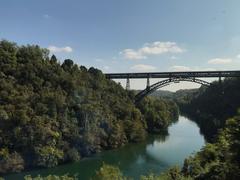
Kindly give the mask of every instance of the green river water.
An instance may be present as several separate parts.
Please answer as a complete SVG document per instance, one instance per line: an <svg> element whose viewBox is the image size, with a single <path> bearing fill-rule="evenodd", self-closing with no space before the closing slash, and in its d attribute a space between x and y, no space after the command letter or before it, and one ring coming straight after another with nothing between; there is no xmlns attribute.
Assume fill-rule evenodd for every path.
<svg viewBox="0 0 240 180"><path fill-rule="evenodd" d="M80 162L67 164L58 166L58 167L46 169L39 169L25 172L21 173L12 174L5 176L6 180L18 180L22 179L25 175L29 174L33 176L37 176L39 174L43 176L51 174L63 175L64 174L74 175L78 175L80 180L87 180L94 175L96 170L101 166L103 162L110 164L119 166L120 170L124 173L122 174L138 179L140 175L145 175L151 172L159 174L168 168L172 166L177 165L182 166L184 159L193 153L201 149L205 142L203 137L200 133L198 126L193 122L186 118L187 117L180 116L178 121L170 126L168 130L169 134L167 135L152 135L148 137L146 141L141 143L135 144L129 144L121 148L113 150L106 151L96 154L91 157L82 159Z"/></svg>

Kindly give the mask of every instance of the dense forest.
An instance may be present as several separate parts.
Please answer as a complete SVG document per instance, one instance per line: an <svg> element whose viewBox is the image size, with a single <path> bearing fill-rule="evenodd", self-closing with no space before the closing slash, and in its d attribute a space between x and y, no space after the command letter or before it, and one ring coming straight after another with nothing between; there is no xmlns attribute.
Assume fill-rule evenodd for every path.
<svg viewBox="0 0 240 180"><path fill-rule="evenodd" d="M159 175L151 173L148 175L142 175L139 180L236 180L240 179L240 112L238 112L237 115L227 120L225 128L220 131L217 140L213 144L208 143L198 152L185 160L182 168L177 167L173 167ZM133 178L124 176L118 167L106 164L103 164L101 168L97 171L95 176L91 179L96 180L110 180L114 179L121 180L130 180ZM78 178L66 176L61 177L54 177L58 180L57 178L64 180L76 179ZM25 179L30 180L33 178L29 176L26 176ZM47 177L43 177L43 180L47 180L47 178L54 178L51 176Z"/></svg>
<svg viewBox="0 0 240 180"><path fill-rule="evenodd" d="M182 95L175 99L181 110L181 113L186 115L191 117L190 118L197 122L200 128L202 133L209 142L214 142L219 129L222 129L225 125L227 119L234 116L237 112L240 105L240 78L227 78L220 82L216 81L212 83L212 84L209 88L201 87L197 92L193 90L194 91L185 91Z"/></svg>
<svg viewBox="0 0 240 180"><path fill-rule="evenodd" d="M182 115L190 117L190 119L194 120L200 126L201 132L205 137L206 140L210 142L214 142L219 129L222 129L225 125L227 119L235 115L237 111L240 106L240 78L226 78L220 82L219 81L215 81L208 87L203 86L198 89L189 89L179 90L175 92L165 91L158 90L151 95L157 97L162 97L165 99L169 99L177 103L178 106Z"/></svg>
<svg viewBox="0 0 240 180"><path fill-rule="evenodd" d="M221 130L215 143L209 144L211 143L206 144L199 152L192 156L186 159L182 168L177 167L173 167L159 175L152 174L141 176L140 180L236 180L240 179L240 112L235 116L227 120L225 128ZM131 179L131 177L125 177L119 169L120 168L111 165L103 164L103 166L97 171L96 176L92 179L101 180L108 180L115 179L124 180Z"/></svg>
<svg viewBox="0 0 240 180"><path fill-rule="evenodd" d="M174 99L180 107L181 113L190 116L199 124L203 134L211 143L207 143L200 151L186 159L182 168L178 167L173 167L160 175L152 174L141 176L140 180L236 180L240 179L240 94L239 96L240 88L240 78L227 78L221 82L214 82L209 88L202 87L198 90L194 89L190 90L181 90L174 93L167 93L167 98ZM104 164L96 174L96 179L123 179L121 180L131 179L131 177L125 177L118 168L113 166ZM157 92L155 95L160 96Z"/></svg>
<svg viewBox="0 0 240 180"><path fill-rule="evenodd" d="M144 140L148 132L154 132L165 131L169 124L173 121L177 119L178 111L176 104L169 100L146 98L143 103L135 106L133 98L134 94L123 89L121 85L105 78L104 74L99 70L92 67L88 69L83 66L79 66L69 59L64 60L61 64L54 55L49 56L49 51L36 45L18 46L17 44L4 40L0 41L0 174L21 171L28 168L37 167L52 167L65 162L72 161L77 161L83 157L102 150L116 148L130 142L138 142Z"/></svg>
<svg viewBox="0 0 240 180"><path fill-rule="evenodd" d="M153 133L158 133L164 129L166 130L169 125L173 122L177 121L178 119L179 112L178 111L178 106L172 101L167 100L162 98L157 98L147 97L142 100L137 106L144 116L145 119L147 124L148 129L147 127L148 132Z"/></svg>

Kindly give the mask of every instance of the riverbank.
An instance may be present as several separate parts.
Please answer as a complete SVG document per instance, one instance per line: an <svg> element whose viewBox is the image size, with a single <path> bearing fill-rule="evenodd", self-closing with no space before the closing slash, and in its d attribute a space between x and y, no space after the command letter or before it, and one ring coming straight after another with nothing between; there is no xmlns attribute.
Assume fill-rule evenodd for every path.
<svg viewBox="0 0 240 180"><path fill-rule="evenodd" d="M50 174L62 175L65 174L73 175L78 174L79 179L87 180L94 175L96 171L100 168L103 162L113 165L118 166L124 175L136 178L137 180L140 175L145 175L151 172L158 174L162 172L172 166L177 165L182 166L185 158L197 151L204 145L204 141L203 137L199 132L199 128L195 123L184 117L180 116L178 121L170 126L168 130L168 135L151 135L144 141L140 143L132 144L128 144L125 146L118 149L105 151L104 152L95 154L92 158L85 158L79 162L62 165L54 168L44 169L40 169L32 171L4 176L8 180L22 179L26 175L31 175L34 177L38 175L46 176Z"/></svg>

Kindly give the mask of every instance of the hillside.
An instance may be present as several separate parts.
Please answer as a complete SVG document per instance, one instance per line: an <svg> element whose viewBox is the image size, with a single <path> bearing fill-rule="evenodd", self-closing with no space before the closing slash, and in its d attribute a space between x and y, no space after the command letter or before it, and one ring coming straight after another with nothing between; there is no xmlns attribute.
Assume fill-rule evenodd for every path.
<svg viewBox="0 0 240 180"><path fill-rule="evenodd" d="M177 102L188 102L192 97L197 95L199 92L199 90L201 91L206 88L202 87L201 88L201 89L182 89L178 90L175 92L168 91L166 90L162 90L160 89L150 94L150 96L155 97L160 97L165 99L169 99ZM136 91L138 92L141 90Z"/></svg>
<svg viewBox="0 0 240 180"><path fill-rule="evenodd" d="M141 176L141 180L200 180L235 180L240 179L240 97L239 93L240 89L240 78L226 78L221 84L218 82L214 82L209 88L202 87L198 90L181 90L172 95L176 97L175 99L180 107L180 111L185 115L191 117L191 119L197 122L205 138L212 143L208 143L198 152L193 154L184 161L183 167L173 167L159 175L151 173L148 175ZM124 179L125 178L120 170L116 167L104 164L96 174L97 179L106 179L109 174L116 179L120 178Z"/></svg>
<svg viewBox="0 0 240 180"><path fill-rule="evenodd" d="M227 119L235 115L237 111L240 106L240 97L239 93L240 89L240 78L227 78L221 83L217 82L213 82L213 84L208 88L201 88L197 93L193 94L188 94L188 98L184 101L176 101L180 108L182 113L190 117L197 122L201 130L205 137L209 141L214 141L214 138L217 134L219 129L224 127Z"/></svg>
<svg viewBox="0 0 240 180"><path fill-rule="evenodd" d="M151 173L148 175L142 175L140 179L143 180L238 180L240 177L240 127L240 114L238 113L234 117L227 120L225 128L221 132L218 137L215 143L211 144L207 144L198 152L185 160L182 168L175 166L160 174L161 175ZM113 166L104 164L96 173L96 179L100 180L111 179L132 179L128 177L125 177L118 167Z"/></svg>
<svg viewBox="0 0 240 180"><path fill-rule="evenodd" d="M36 45L19 46L14 43L3 40L0 43L0 173L15 172L34 167L52 167L65 162L72 161L78 161L81 157L88 156L101 150L115 148L119 147L129 142L136 142L144 140L148 132L151 132L144 114L149 111L148 115L161 113L161 116L156 116L152 119L155 123L164 121L164 126L158 126L159 130L164 129L171 123L173 117L176 116L177 108L174 103L164 100L154 100L155 107L159 103L164 106L160 112L156 112L156 108L151 105L152 100L148 98L148 111L141 112L134 104L132 99L133 95L125 90L118 84L111 80L106 79L103 73L99 70L92 67L88 69L83 66L79 66L69 59L65 59L63 63L59 63L57 59L53 54L50 59L48 50L43 49Z"/></svg>

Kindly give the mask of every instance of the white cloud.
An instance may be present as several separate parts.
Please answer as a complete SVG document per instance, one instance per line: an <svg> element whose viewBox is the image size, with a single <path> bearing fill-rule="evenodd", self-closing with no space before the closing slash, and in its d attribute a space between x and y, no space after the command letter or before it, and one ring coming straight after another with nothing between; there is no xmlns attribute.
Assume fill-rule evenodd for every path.
<svg viewBox="0 0 240 180"><path fill-rule="evenodd" d="M156 41L158 42L154 42L149 44L149 43L144 46L144 47L140 49L140 53L141 52L144 54L154 54L152 55L167 53L182 53L184 50L179 47L176 42L162 42Z"/></svg>
<svg viewBox="0 0 240 180"><path fill-rule="evenodd" d="M150 65L142 64L139 64L132 66L130 69L134 71L141 72L152 71L156 70L156 67Z"/></svg>
<svg viewBox="0 0 240 180"><path fill-rule="evenodd" d="M147 57L143 55L143 54L132 49L126 49L121 52L119 53L124 55L122 56L126 59L136 60L141 59L146 59Z"/></svg>
<svg viewBox="0 0 240 180"><path fill-rule="evenodd" d="M179 47L176 42L165 42L155 41L157 42L149 43L145 44L142 48L136 50L132 49L126 49L119 53L124 55L122 56L126 59L130 59L134 60L141 59L146 59L148 55L158 55L166 53L181 53L185 51L185 50Z"/></svg>
<svg viewBox="0 0 240 180"><path fill-rule="evenodd" d="M214 59L210 59L208 62L208 64L216 64L214 65L221 64L227 64L232 63L232 59L228 58L216 58Z"/></svg>
<svg viewBox="0 0 240 180"><path fill-rule="evenodd" d="M170 71L189 71L192 69L190 67L184 66L180 66L177 65L170 67Z"/></svg>
<svg viewBox="0 0 240 180"><path fill-rule="evenodd" d="M240 58L240 54L239 55L238 53L237 58Z"/></svg>
<svg viewBox="0 0 240 180"><path fill-rule="evenodd" d="M72 48L68 46L64 47L50 46L49 45L48 50L51 50L49 51L53 53L62 52L69 53L73 51L73 49Z"/></svg>

